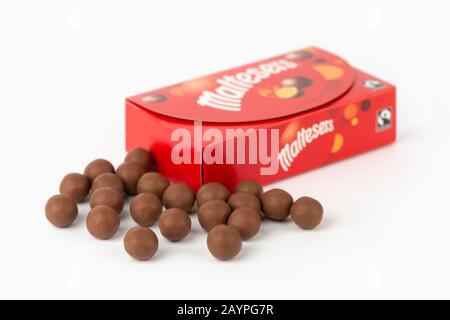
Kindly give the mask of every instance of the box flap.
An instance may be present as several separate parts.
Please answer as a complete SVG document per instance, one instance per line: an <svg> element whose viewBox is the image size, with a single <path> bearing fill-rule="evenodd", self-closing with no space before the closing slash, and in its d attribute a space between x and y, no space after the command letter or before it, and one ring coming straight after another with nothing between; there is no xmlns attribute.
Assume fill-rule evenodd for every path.
<svg viewBox="0 0 450 320"><path fill-rule="evenodd" d="M160 114L184 120L200 120L208 122L230 123L266 120L278 118L306 111L323 105L341 96L352 87L355 76L353 68L342 58L318 48L307 48L246 65L141 94L127 99L134 104Z"/></svg>

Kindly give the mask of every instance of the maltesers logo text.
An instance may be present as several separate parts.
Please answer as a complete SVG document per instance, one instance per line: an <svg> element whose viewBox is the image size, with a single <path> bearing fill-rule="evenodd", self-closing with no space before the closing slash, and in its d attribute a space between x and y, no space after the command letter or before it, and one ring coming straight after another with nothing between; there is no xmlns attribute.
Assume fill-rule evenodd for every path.
<svg viewBox="0 0 450 320"><path fill-rule="evenodd" d="M217 80L217 83L221 85L213 91L204 90L196 102L201 106L205 106L228 111L240 111L242 100L247 92L255 85L268 78L272 75L281 73L290 69L294 69L298 67L298 64L292 61L281 59L276 60L261 64L257 67L249 68L232 76L226 75Z"/></svg>
<svg viewBox="0 0 450 320"><path fill-rule="evenodd" d="M288 171L292 164L295 160L308 145L320 137L326 134L334 131L334 124L332 119L328 119L312 125L311 127L303 128L297 131L295 140L292 141L284 145L280 150L278 156L278 160L281 167L284 171Z"/></svg>

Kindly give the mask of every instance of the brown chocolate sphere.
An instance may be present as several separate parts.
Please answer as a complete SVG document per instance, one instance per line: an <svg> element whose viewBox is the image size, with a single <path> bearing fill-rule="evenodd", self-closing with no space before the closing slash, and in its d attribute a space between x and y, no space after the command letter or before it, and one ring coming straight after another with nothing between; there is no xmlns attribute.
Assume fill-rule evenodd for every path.
<svg viewBox="0 0 450 320"><path fill-rule="evenodd" d="M101 174L95 178L92 184L92 191L94 191L99 188L111 187L111 188L115 189L122 194L124 191L124 185L122 179L117 175L113 173L105 173Z"/></svg>
<svg viewBox="0 0 450 320"><path fill-rule="evenodd" d="M70 197L65 195L55 195L50 198L47 202L45 207L45 211L46 217L50 223L57 227L64 228L70 226L76 219L78 215L78 210L76 202Z"/></svg>
<svg viewBox="0 0 450 320"><path fill-rule="evenodd" d="M86 221L86 225L89 232L92 235L96 238L101 240L105 240L111 238L118 230L120 225L120 221L119 216L116 211L112 208L104 205L100 205L93 208L88 214Z"/></svg>
<svg viewBox="0 0 450 320"><path fill-rule="evenodd" d="M127 253L132 257L138 260L144 261L150 259L154 256L157 251L159 242L157 237L155 233L150 229L145 227L138 226L133 228L128 231L124 238L124 246Z"/></svg>
<svg viewBox="0 0 450 320"><path fill-rule="evenodd" d="M261 209L261 205L260 200L257 196L252 193L246 192L240 191L242 192L237 192L231 195L229 199L228 198L228 203L233 210L240 207L250 207L254 209L259 213Z"/></svg>
<svg viewBox="0 0 450 320"><path fill-rule="evenodd" d="M139 225L144 226L148 226L152 225L157 222L160 216L162 211L162 207L161 200L155 195L151 193L141 193L135 197L132 201L130 205L130 213L132 217Z"/></svg>
<svg viewBox="0 0 450 320"><path fill-rule="evenodd" d="M131 195L132 196L137 194L137 184L141 177L145 174L146 170L140 165L136 163L131 162L121 164L117 169L116 173L122 180L124 184L124 188L127 195Z"/></svg>
<svg viewBox="0 0 450 320"><path fill-rule="evenodd" d="M309 230L313 229L320 224L323 216L323 208L321 204L316 200L312 198L308 197L301 197L292 204L290 211L291 217L294 222L300 227L304 229Z"/></svg>
<svg viewBox="0 0 450 320"><path fill-rule="evenodd" d="M202 204L198 211L198 219L200 224L206 231L210 231L214 226L221 224L227 224L228 218L231 213L231 209L229 205L225 201L218 199L213 199Z"/></svg>
<svg viewBox="0 0 450 320"><path fill-rule="evenodd" d="M291 195L285 191L280 189L273 189L264 193L261 197L262 210L267 217L271 219L280 221L284 220L288 217L290 212L290 208L293 202L293 199Z"/></svg>
<svg viewBox="0 0 450 320"><path fill-rule="evenodd" d="M100 174L109 172L110 173L114 173L114 166L108 161L104 159L96 159L89 163L86 167L84 171L84 175L86 176L92 181Z"/></svg>
<svg viewBox="0 0 450 320"><path fill-rule="evenodd" d="M103 188L97 188L92 194L90 198L90 207L93 208L99 205L105 205L113 208L119 214L121 213L124 206L124 198L122 194L115 189L108 187Z"/></svg>
<svg viewBox="0 0 450 320"><path fill-rule="evenodd" d="M70 173L65 176L61 182L59 187L60 193L66 195L70 197L77 202L81 202L86 198L90 191L91 183L89 179L85 176L81 174L77 173Z"/></svg>
<svg viewBox="0 0 450 320"><path fill-rule="evenodd" d="M242 239L242 240L246 240L254 236L258 233L260 228L261 220L259 213L259 211L257 211L253 208L249 207L239 207L232 212L228 220L228 225L237 229Z"/></svg>
<svg viewBox="0 0 450 320"><path fill-rule="evenodd" d="M263 188L262 187L257 181L253 180L243 180L237 184L235 188L236 192L241 192L240 191L252 193L256 196L259 197L261 196L263 192Z"/></svg>
<svg viewBox="0 0 450 320"><path fill-rule="evenodd" d="M209 250L213 256L220 260L227 260L231 259L236 256L240 252L242 245L242 241L239 232L233 227L222 224L216 226L208 233L207 240L207 245Z"/></svg>
<svg viewBox="0 0 450 320"><path fill-rule="evenodd" d="M162 199L164 192L169 185L169 182L164 176L157 172L148 172L141 177L137 185L137 193L152 193Z"/></svg>
<svg viewBox="0 0 450 320"><path fill-rule="evenodd" d="M168 187L165 191L163 195L163 205L167 208L178 208L183 210L187 212L192 209L195 202L195 194L191 188L187 184L183 183L174 183Z"/></svg>
<svg viewBox="0 0 450 320"><path fill-rule="evenodd" d="M188 214L184 211L178 208L172 208L163 212L161 215L158 223L161 234L166 238L171 241L178 241L182 239L188 235L191 229L191 220Z"/></svg>
<svg viewBox="0 0 450 320"><path fill-rule="evenodd" d="M147 171L151 170L153 166L153 159L151 154L148 150L141 148L136 148L129 152L125 158L125 162L131 162L139 164L142 167Z"/></svg>
<svg viewBox="0 0 450 320"><path fill-rule="evenodd" d="M197 192L197 203L199 207L204 203L207 201L215 199L219 199L225 201L227 201L230 195L230 192L226 187L219 183L213 183L207 183L200 187L198 191Z"/></svg>

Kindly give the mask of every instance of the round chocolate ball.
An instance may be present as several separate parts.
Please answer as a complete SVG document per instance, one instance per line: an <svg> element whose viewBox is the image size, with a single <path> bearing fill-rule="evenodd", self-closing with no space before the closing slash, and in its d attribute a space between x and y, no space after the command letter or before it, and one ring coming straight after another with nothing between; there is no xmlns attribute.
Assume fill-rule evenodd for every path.
<svg viewBox="0 0 450 320"><path fill-rule="evenodd" d="M300 50L302 51L297 51L286 54L285 57L286 58L289 60L298 61L310 59L314 56L313 55L311 52L304 50Z"/></svg>
<svg viewBox="0 0 450 320"><path fill-rule="evenodd" d="M127 162L122 164L117 168L116 173L122 180L124 184L124 187L126 194L132 196L137 194L137 184L141 177L145 174L146 170L140 165L136 163L132 162Z"/></svg>
<svg viewBox="0 0 450 320"><path fill-rule="evenodd" d="M108 187L103 188L99 188L95 190L92 194L90 198L90 207L93 208L99 205L105 205L110 207L116 210L117 214L121 213L124 206L124 198L122 194L115 189Z"/></svg>
<svg viewBox="0 0 450 320"><path fill-rule="evenodd" d="M161 234L166 238L171 241L178 241L182 239L188 235L191 229L191 220L188 214L184 211L178 208L172 208L163 212L160 217L158 224Z"/></svg>
<svg viewBox="0 0 450 320"><path fill-rule="evenodd" d="M96 159L89 163L86 167L84 171L84 175L86 176L92 181L99 175L103 173L114 173L114 166L108 161L104 159Z"/></svg>
<svg viewBox="0 0 450 320"><path fill-rule="evenodd" d="M217 225L222 224L227 224L228 218L231 213L231 209L229 205L225 201L218 199L213 199L202 204L198 211L198 219L200 224L204 230L209 231Z"/></svg>
<svg viewBox="0 0 450 320"><path fill-rule="evenodd" d="M136 148L129 152L125 158L125 162L131 162L139 164L142 167L147 171L152 169L153 165L153 158L151 154L148 150L141 148Z"/></svg>
<svg viewBox="0 0 450 320"><path fill-rule="evenodd" d="M228 200L228 203L233 210L240 207L250 207L254 209L259 213L261 209L261 205L260 200L257 196L252 193L240 191L233 194L232 194Z"/></svg>
<svg viewBox="0 0 450 320"><path fill-rule="evenodd" d="M168 98L167 97L161 94L149 94L142 97L142 101L144 102L151 103L159 103L164 101Z"/></svg>
<svg viewBox="0 0 450 320"><path fill-rule="evenodd" d="M145 227L138 226L133 228L128 231L124 238L124 246L127 253L132 257L138 260L144 261L152 258L156 254L158 247L159 242L157 237L155 233L150 229Z"/></svg>
<svg viewBox="0 0 450 320"><path fill-rule="evenodd" d="M197 197L197 203L199 207L204 203L210 200L217 199L224 200L222 201L227 201L230 195L230 192L226 187L219 183L211 182L213 183L207 183L198 189L196 197Z"/></svg>
<svg viewBox="0 0 450 320"><path fill-rule="evenodd" d="M360 107L362 111L366 112L367 111L370 109L371 105L371 101L367 99L365 100L363 100Z"/></svg>
<svg viewBox="0 0 450 320"><path fill-rule="evenodd" d="M261 197L262 210L267 217L271 219L280 221L284 220L288 217L290 212L290 208L293 202L293 199L291 195L285 191L280 189L273 189L264 193Z"/></svg>
<svg viewBox="0 0 450 320"><path fill-rule="evenodd" d="M309 230L313 229L320 224L323 216L323 208L321 204L316 200L312 198L308 197L301 197L292 204L290 211L291 217L294 222L300 227L304 229Z"/></svg>
<svg viewBox="0 0 450 320"><path fill-rule="evenodd" d="M96 189L108 187L112 188L116 190L122 194L124 191L124 185L122 179L117 175L113 173L105 173L101 174L95 178L92 184L92 190L95 191Z"/></svg>
<svg viewBox="0 0 450 320"><path fill-rule="evenodd" d="M116 211L112 208L104 205L100 205L93 208L88 214L86 221L86 225L89 232L92 235L96 238L101 240L105 240L111 238L118 230L120 225L120 221L119 216Z"/></svg>
<svg viewBox="0 0 450 320"><path fill-rule="evenodd" d="M55 195L50 198L47 202L45 208L46 219L56 227L64 228L70 226L76 219L78 215L78 210L76 202L70 197L65 195Z"/></svg>
<svg viewBox="0 0 450 320"><path fill-rule="evenodd" d="M137 193L152 193L162 199L164 192L169 185L169 182L164 176L157 172L148 172L142 176L138 182L137 187Z"/></svg>
<svg viewBox="0 0 450 320"><path fill-rule="evenodd" d="M241 192L240 191L252 193L258 197L262 196L263 190L263 189L259 182L255 180L243 180L237 184L235 188L236 192Z"/></svg>
<svg viewBox="0 0 450 320"><path fill-rule="evenodd" d="M287 87L293 86L301 88L307 87L312 85L312 80L308 78L304 77L296 76L298 77L289 77L282 80L282 86Z"/></svg>
<svg viewBox="0 0 450 320"><path fill-rule="evenodd" d="M236 256L240 252L242 245L242 240L238 231L233 227L222 224L216 226L208 232L207 241L207 245L209 250L213 256L220 260L229 260Z"/></svg>
<svg viewBox="0 0 450 320"><path fill-rule="evenodd" d="M195 202L195 194L191 188L187 184L183 183L174 183L168 187L165 191L163 195L163 205L167 208L178 208L183 210L187 212L192 209Z"/></svg>
<svg viewBox="0 0 450 320"><path fill-rule="evenodd" d="M243 240L247 240L254 236L258 233L260 229L261 219L258 211L253 208L249 207L241 207L234 210L231 214L228 220L228 225L237 229L242 239Z"/></svg>
<svg viewBox="0 0 450 320"><path fill-rule="evenodd" d="M91 183L87 176L77 173L70 173L65 176L61 182L59 187L60 193L66 195L70 197L77 202L81 202L86 198L90 191Z"/></svg>
<svg viewBox="0 0 450 320"><path fill-rule="evenodd" d="M148 226L152 225L157 222L160 216L162 211L162 207L161 200L155 195L151 193L141 193L135 197L132 201L130 205L130 213L135 222L142 226Z"/></svg>

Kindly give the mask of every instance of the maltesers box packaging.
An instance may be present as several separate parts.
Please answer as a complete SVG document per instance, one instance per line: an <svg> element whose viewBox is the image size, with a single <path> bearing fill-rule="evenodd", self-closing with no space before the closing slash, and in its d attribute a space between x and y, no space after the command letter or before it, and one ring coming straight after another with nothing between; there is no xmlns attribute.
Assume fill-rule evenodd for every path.
<svg viewBox="0 0 450 320"><path fill-rule="evenodd" d="M289 53L130 97L126 101L126 150L142 147L152 151L159 171L173 181L184 181L196 190L204 183L221 182L232 190L236 183L244 179L255 179L264 185L288 177L394 142L396 135L396 88L391 84L350 66L344 59L321 49L312 47Z"/></svg>

